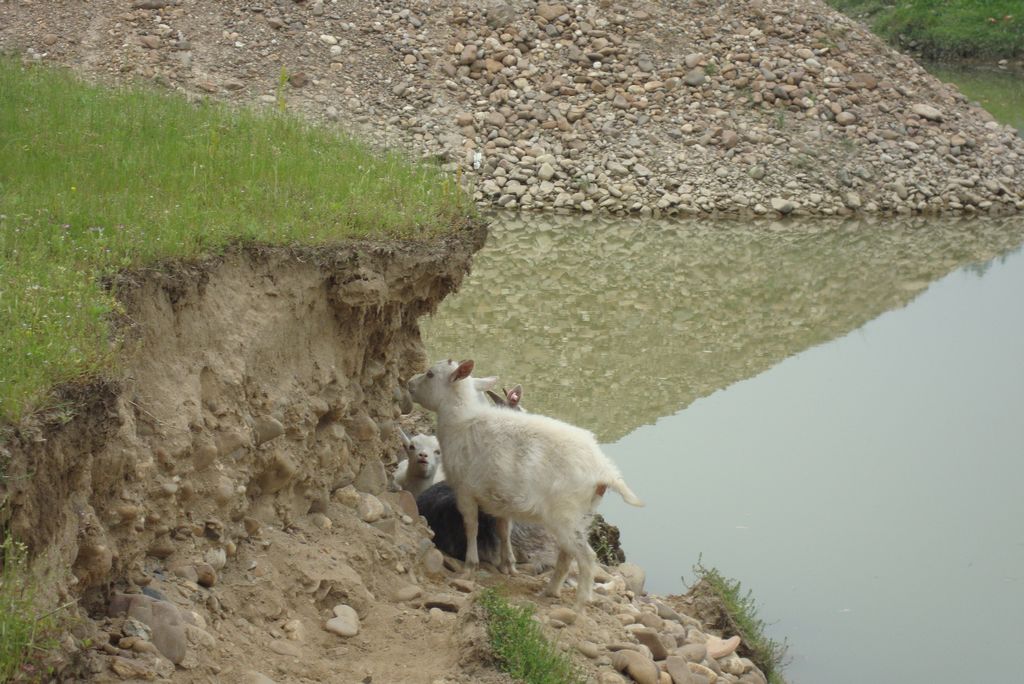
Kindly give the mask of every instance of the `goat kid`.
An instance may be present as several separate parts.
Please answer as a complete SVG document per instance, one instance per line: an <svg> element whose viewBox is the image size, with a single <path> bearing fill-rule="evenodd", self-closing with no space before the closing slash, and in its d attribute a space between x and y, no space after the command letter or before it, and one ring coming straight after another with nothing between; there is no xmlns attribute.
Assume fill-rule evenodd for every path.
<svg viewBox="0 0 1024 684"><path fill-rule="evenodd" d="M441 453L438 439L432 435L416 434L411 437L399 428L399 433L405 452L406 458L399 465L394 474L394 480L401 488L410 491L414 496L418 496L434 484L444 479L444 474L441 465Z"/></svg>
<svg viewBox="0 0 1024 684"><path fill-rule="evenodd" d="M478 513L480 509L494 516L501 546L499 570L510 574L515 572L510 520L540 524L548 530L560 550L546 594L558 597L572 560L576 559L580 571L577 605L582 608L592 596L595 556L586 539L585 521L609 488L618 492L629 505L644 505L626 484L617 468L601 451L592 433L549 417L484 405L479 399L480 383L471 378L473 361L441 361L408 381L411 397L422 406L437 413L437 430L447 479L455 492L457 505L463 519L467 540L466 567L471 573L478 565Z"/></svg>

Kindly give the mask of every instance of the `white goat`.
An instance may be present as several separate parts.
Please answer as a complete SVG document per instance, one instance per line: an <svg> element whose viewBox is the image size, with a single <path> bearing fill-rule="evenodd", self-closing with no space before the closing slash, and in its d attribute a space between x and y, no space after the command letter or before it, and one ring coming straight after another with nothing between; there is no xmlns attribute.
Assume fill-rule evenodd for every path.
<svg viewBox="0 0 1024 684"><path fill-rule="evenodd" d="M406 459L401 462L395 472L394 477L396 483L402 488L417 496L434 484L444 479L443 469L440 467L441 453L438 439L432 435L418 434L411 437L399 428L400 436L405 449Z"/></svg>
<svg viewBox="0 0 1024 684"><path fill-rule="evenodd" d="M601 452L592 433L546 416L486 406L479 400L480 382L470 378L474 362L456 363L449 359L410 379L407 385L414 400L437 414L437 429L446 475L455 492L467 537L466 567L470 572L478 566L477 534L479 509L495 516L501 548L499 570L510 574L516 571L510 536L512 519L541 524L550 532L560 550L554 571L545 593L558 597L572 560L576 558L580 571L577 604L581 608L592 599L595 554L586 541L585 522L609 487L619 493L628 504L644 505L628 487L614 464Z"/></svg>

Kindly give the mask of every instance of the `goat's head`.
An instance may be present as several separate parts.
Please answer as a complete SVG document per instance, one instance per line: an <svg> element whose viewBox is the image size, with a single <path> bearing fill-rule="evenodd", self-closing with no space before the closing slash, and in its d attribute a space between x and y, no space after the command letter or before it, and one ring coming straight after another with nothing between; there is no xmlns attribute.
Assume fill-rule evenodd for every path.
<svg viewBox="0 0 1024 684"><path fill-rule="evenodd" d="M460 404L467 404L478 400L479 393L491 388L497 381L497 377L485 378L472 378L471 373L475 363L471 360L466 360L459 363L449 359L436 363L427 370L412 377L407 384L412 399L424 407L435 412L443 405Z"/></svg>
<svg viewBox="0 0 1024 684"><path fill-rule="evenodd" d="M429 479L436 473L440 460L441 453L439 443L436 437L430 435L416 434L410 437L404 431L398 430L404 447L407 460L407 472L415 477L423 479Z"/></svg>

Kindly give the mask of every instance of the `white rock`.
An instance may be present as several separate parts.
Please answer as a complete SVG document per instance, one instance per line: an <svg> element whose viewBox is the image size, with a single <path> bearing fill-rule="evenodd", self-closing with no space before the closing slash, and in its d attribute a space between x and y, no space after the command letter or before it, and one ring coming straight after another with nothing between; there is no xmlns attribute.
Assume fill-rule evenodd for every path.
<svg viewBox="0 0 1024 684"><path fill-rule="evenodd" d="M350 606L343 604L338 604L333 610L335 617L327 621L325 625L325 630L344 637L349 637L357 635L360 628L359 617L355 610Z"/></svg>

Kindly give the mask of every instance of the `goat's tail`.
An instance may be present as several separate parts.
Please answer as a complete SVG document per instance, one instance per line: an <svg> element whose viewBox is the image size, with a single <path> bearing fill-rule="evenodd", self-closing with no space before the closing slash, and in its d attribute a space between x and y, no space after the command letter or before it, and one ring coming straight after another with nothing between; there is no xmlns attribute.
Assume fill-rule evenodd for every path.
<svg viewBox="0 0 1024 684"><path fill-rule="evenodd" d="M646 505L629 487L621 477L619 477L607 483L607 485L602 484L597 487L600 494L604 494L604 487L606 486L614 490L620 494L625 502L636 507L642 507Z"/></svg>

